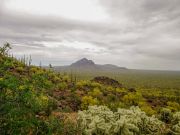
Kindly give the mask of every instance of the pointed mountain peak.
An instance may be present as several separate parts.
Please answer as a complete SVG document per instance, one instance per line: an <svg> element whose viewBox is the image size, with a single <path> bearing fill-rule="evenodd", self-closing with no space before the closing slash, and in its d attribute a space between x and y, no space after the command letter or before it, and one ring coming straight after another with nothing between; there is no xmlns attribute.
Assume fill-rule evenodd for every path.
<svg viewBox="0 0 180 135"><path fill-rule="evenodd" d="M87 58L83 58L77 61L85 61L83 62L89 61Z"/></svg>
<svg viewBox="0 0 180 135"><path fill-rule="evenodd" d="M71 66L86 66L95 65L95 63L91 60L86 59L88 58L83 58L79 60L74 63L71 64Z"/></svg>

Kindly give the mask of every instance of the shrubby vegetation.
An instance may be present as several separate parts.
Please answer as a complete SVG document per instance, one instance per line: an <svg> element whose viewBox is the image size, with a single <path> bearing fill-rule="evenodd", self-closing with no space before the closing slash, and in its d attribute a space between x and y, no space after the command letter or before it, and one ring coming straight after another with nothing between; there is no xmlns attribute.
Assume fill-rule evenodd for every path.
<svg viewBox="0 0 180 135"><path fill-rule="evenodd" d="M169 109L163 109L161 113L160 114L160 119L158 119L158 116L147 116L145 112L141 111L142 110L138 107L131 107L128 109L118 108L116 112L111 111L110 109L105 106L89 106L87 110L81 111L78 112L78 124L81 129L82 133L86 135L148 135L179 135L180 133L180 112L177 112L173 114Z"/></svg>
<svg viewBox="0 0 180 135"><path fill-rule="evenodd" d="M44 69L44 68L31 65L31 57L29 58L24 57L18 60L8 53L11 48L9 42L2 47L0 47L0 127L0 134L39 134L37 135L46 134L79 135L84 134L117 134L121 135L126 134L134 135L149 134L157 135L161 134L176 135L180 134L180 99L178 89L166 90L154 90L147 88L139 87L126 87L114 80L106 77L99 77L102 79L98 81L98 76L95 80L80 80L74 79L71 75L69 76L65 73L57 73L50 69ZM85 110L80 112L77 115L78 110ZM103 78L107 79L103 82ZM132 106L139 106L137 107L130 107Z"/></svg>
<svg viewBox="0 0 180 135"><path fill-rule="evenodd" d="M117 112L113 112L105 106L98 106L100 107L94 106L89 106L88 110L78 112L78 121L79 125L82 129L84 134L87 135L142 135L146 134L153 135L158 135L163 134L166 132L165 128L165 124L153 116L149 117L144 112L139 109L139 107L132 107L129 109L124 109L118 108Z"/></svg>
<svg viewBox="0 0 180 135"><path fill-rule="evenodd" d="M0 50L0 91L1 89L0 96L0 134L10 134L8 135L17 134L64 134L64 132L69 132L64 130L66 125L64 124L64 120L61 120L52 115L52 112L58 109L58 104L55 98L50 96L57 87L59 88L57 84L62 85L65 83L67 86L67 81L63 76L60 76L51 71L42 69L42 68L29 65L28 66L24 59L20 61L13 57L8 55L8 51L11 47L7 42ZM64 90L65 87L61 87L60 90Z"/></svg>

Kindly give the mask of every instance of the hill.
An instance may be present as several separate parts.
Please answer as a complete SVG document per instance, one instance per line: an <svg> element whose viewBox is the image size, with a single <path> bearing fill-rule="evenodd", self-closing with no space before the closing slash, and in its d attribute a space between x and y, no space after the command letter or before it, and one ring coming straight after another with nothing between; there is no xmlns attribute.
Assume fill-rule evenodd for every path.
<svg viewBox="0 0 180 135"><path fill-rule="evenodd" d="M91 60L86 59L88 58L83 58L75 62L68 66L55 66L53 67L55 71L67 71L82 72L118 72L123 70L127 70L127 68L123 67L119 67L115 65L109 64L102 65L98 64L96 64Z"/></svg>

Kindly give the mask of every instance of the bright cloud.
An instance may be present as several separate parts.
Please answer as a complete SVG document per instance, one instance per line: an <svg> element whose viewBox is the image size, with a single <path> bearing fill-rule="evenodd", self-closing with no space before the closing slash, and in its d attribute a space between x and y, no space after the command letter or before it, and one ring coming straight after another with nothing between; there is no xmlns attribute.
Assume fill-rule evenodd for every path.
<svg viewBox="0 0 180 135"><path fill-rule="evenodd" d="M72 41L62 40L64 41L58 42L37 42L38 44L42 44L46 47L51 48L57 49L55 48L60 48L61 46L66 47L70 49L75 49L84 51L95 52L99 52L106 51L106 48L97 46L91 43L86 42Z"/></svg>
<svg viewBox="0 0 180 135"><path fill-rule="evenodd" d="M53 16L57 17L61 17L83 21L88 21L97 22L106 21L109 19L108 15L105 11L102 6L100 6L97 0L11 0L6 4L6 8L11 11L20 12L37 15Z"/></svg>

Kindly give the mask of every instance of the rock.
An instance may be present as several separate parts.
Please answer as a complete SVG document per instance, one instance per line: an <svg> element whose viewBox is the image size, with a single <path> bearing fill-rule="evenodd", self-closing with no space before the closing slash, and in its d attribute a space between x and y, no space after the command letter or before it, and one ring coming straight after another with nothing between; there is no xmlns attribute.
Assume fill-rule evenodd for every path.
<svg viewBox="0 0 180 135"><path fill-rule="evenodd" d="M115 87L122 87L122 83L121 85L118 81L108 77L102 76L98 76L100 77L96 77L92 80L90 81L96 82L101 84L110 86Z"/></svg>

